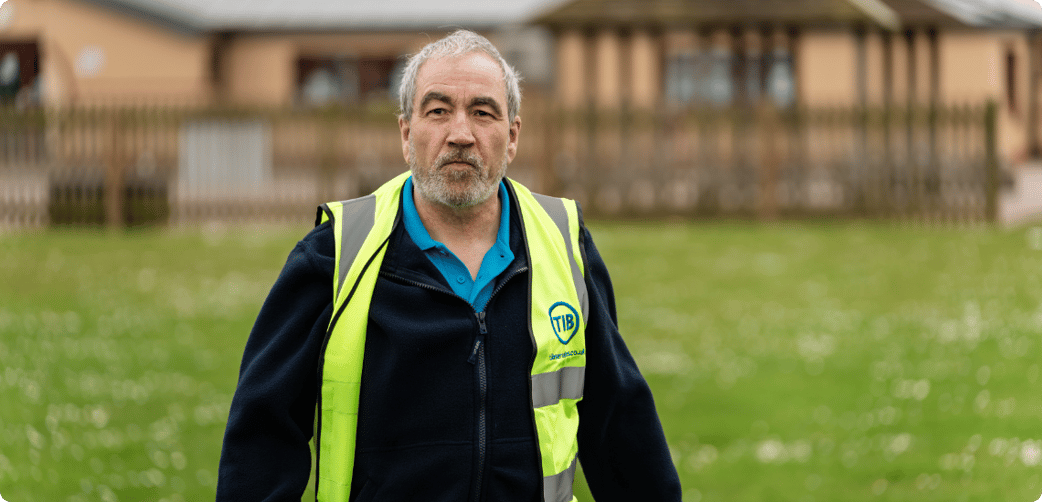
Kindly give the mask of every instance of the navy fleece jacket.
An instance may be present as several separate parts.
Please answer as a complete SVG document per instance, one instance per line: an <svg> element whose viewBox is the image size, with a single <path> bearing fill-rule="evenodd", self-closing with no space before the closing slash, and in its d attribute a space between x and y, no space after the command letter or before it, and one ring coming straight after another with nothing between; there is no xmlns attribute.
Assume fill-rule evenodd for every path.
<svg viewBox="0 0 1042 502"><path fill-rule="evenodd" d="M485 309L488 334L485 339L487 390L482 400L476 366L470 356L480 328L472 305L454 293L434 265L421 253L399 221L392 233L371 304L363 368L351 501L463 501L530 502L542 500L540 462L528 387L533 349L527 327L528 262L516 203L512 203L510 245L516 258L495 281L494 292ZM310 476L310 449L319 384L318 361L331 314L335 248L332 226L327 222L314 228L294 249L261 310L245 348L237 389L232 402L220 463L216 500L260 502L299 501ZM580 403L579 455L590 489L598 502L681 501L681 490L650 391L618 332L610 276L585 226L580 236L587 260L590 315L586 333L587 366L583 399ZM485 438L478 438L479 408L486 409Z"/></svg>

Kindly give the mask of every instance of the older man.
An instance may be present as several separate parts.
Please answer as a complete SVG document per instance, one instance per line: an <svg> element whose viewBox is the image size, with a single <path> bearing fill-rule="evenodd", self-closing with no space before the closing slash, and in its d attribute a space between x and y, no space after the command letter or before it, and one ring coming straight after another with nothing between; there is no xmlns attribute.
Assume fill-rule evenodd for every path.
<svg viewBox="0 0 1042 502"><path fill-rule="evenodd" d="M431 44L410 59L402 77L400 126L403 154L411 169L365 198L322 205L316 228L298 243L262 308L246 347L220 459L218 501L298 501L308 482L310 467L309 439L316 438L316 496L322 501L571 501L576 460L581 458L589 485L597 501L680 500L680 486L648 388L617 330L611 280L573 201L536 195L503 175L516 153L521 126L518 76L485 38L462 29Z"/></svg>

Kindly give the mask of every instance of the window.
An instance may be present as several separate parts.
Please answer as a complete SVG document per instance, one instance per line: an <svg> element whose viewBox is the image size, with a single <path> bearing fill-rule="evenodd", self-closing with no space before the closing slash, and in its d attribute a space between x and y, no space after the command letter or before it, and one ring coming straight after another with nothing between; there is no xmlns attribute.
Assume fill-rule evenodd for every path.
<svg viewBox="0 0 1042 502"><path fill-rule="evenodd" d="M733 79L731 73L731 57L729 52L722 50L715 50L708 53L681 53L672 57L667 65L665 83L665 93L668 101L680 105L691 105L696 104L722 106L729 106L733 98Z"/></svg>
<svg viewBox="0 0 1042 502"><path fill-rule="evenodd" d="M704 102L716 106L727 106L733 104L736 83L732 69L732 56L729 50L717 49L703 56L702 61L702 78L699 86L701 90L701 96Z"/></svg>
<svg viewBox="0 0 1042 502"><path fill-rule="evenodd" d="M780 108L792 107L795 103L795 84L792 66L792 59L789 53L783 49L776 49L773 54L767 74L766 83L766 88L769 98Z"/></svg>
<svg viewBox="0 0 1042 502"><path fill-rule="evenodd" d="M301 57L298 61L297 94L298 102L306 106L314 106L343 105L367 101L392 99L396 97L398 84L400 80L401 64L398 58Z"/></svg>
<svg viewBox="0 0 1042 502"><path fill-rule="evenodd" d="M17 53L13 52L8 52L0 58L0 95L4 98L12 98L17 92L20 86L20 61Z"/></svg>
<svg viewBox="0 0 1042 502"><path fill-rule="evenodd" d="M0 43L0 106L15 104L22 108L40 105L40 89L37 45L32 42Z"/></svg>
<svg viewBox="0 0 1042 502"><path fill-rule="evenodd" d="M665 83L665 93L668 101L679 104L684 104L696 102L699 58L696 54L684 53L673 56L667 64Z"/></svg>
<svg viewBox="0 0 1042 502"><path fill-rule="evenodd" d="M668 61L665 78L665 93L667 101L679 105L700 105L723 107L734 105L738 91L738 83L734 69L734 57L730 51L723 49L716 49L708 52L676 54ZM769 55L766 62L760 53L749 53L742 60L740 73L745 91L745 103L756 104L764 94L779 107L793 106L795 99L795 86L790 55L784 49L778 49Z"/></svg>
<svg viewBox="0 0 1042 502"><path fill-rule="evenodd" d="M298 98L301 103L308 106L326 106L336 104L345 104L357 100L358 95L357 82L357 68L354 62L343 58L323 58L301 57L298 61Z"/></svg>

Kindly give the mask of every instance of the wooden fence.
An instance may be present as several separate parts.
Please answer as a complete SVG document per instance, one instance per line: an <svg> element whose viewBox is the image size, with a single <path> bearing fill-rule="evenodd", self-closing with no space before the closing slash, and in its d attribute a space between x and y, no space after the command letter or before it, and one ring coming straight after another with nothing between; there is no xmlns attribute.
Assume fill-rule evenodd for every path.
<svg viewBox="0 0 1042 502"><path fill-rule="evenodd" d="M658 113L600 112L565 112L537 103L525 103L519 152L508 174L539 191L577 198L587 214L605 217L741 217L765 219L817 216L898 218L931 221L987 221L994 220L998 186L995 105L910 109L826 109L783 111L768 109L687 110ZM309 222L319 202L360 196L405 169L394 110L385 104L362 109L313 111L209 110L166 107L69 109L25 112L0 109L0 226L190 224L211 220Z"/></svg>
<svg viewBox="0 0 1042 502"><path fill-rule="evenodd" d="M997 200L996 113L993 104L929 109L861 109L845 108L781 111L766 108L741 110L695 110L665 114L554 114L552 119L539 121L554 156L544 177L550 190L581 200L588 213L625 216L662 214L707 217L728 216L767 219L816 216L903 218L946 221L984 221L993 219Z"/></svg>

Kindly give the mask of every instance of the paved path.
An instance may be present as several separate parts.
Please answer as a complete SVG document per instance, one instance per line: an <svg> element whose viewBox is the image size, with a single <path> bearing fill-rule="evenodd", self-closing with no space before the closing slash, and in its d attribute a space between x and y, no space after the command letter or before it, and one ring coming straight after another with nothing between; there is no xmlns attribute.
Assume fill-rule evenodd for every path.
<svg viewBox="0 0 1042 502"><path fill-rule="evenodd" d="M1001 193L999 199L998 218L1000 223L1006 227L1018 226L1035 222L1042 222L1042 163L1032 163L1021 166L1015 173L1015 182L1012 189Z"/></svg>

